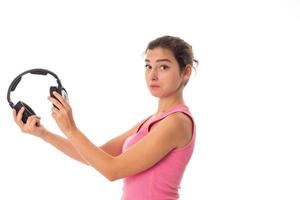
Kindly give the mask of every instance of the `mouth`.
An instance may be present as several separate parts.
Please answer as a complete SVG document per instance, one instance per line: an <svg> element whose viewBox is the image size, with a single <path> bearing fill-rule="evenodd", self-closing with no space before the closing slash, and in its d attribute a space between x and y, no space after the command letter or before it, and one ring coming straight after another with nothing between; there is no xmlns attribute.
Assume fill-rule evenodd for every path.
<svg viewBox="0 0 300 200"><path fill-rule="evenodd" d="M159 85L152 85L154 84L150 85L150 88L153 89L159 88Z"/></svg>

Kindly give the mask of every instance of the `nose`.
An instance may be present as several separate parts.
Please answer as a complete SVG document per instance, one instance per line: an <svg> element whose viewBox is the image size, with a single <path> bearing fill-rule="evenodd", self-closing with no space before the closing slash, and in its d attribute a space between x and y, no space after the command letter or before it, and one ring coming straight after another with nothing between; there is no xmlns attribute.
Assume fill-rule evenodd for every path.
<svg viewBox="0 0 300 200"><path fill-rule="evenodd" d="M150 71L149 78L150 80L155 81L153 80L158 80L158 74L156 69L154 68Z"/></svg>

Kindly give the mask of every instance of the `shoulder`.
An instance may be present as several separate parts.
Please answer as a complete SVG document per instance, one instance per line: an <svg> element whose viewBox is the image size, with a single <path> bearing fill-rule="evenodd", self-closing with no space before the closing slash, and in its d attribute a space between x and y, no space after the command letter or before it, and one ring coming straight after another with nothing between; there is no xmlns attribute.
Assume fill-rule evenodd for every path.
<svg viewBox="0 0 300 200"><path fill-rule="evenodd" d="M153 125L153 131L155 131L155 129L160 129L163 135L164 134L169 137L167 138L172 138L172 140L177 148L179 148L183 146L189 142L192 136L193 124L192 120L188 115L184 113L179 111L171 114L165 117L165 118Z"/></svg>

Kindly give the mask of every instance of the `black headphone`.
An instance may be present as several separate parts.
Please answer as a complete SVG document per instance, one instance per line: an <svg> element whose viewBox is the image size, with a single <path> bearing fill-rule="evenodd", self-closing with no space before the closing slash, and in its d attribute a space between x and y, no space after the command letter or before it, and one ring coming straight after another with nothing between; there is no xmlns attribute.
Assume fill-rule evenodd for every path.
<svg viewBox="0 0 300 200"><path fill-rule="evenodd" d="M10 106L12 108L16 109L17 113L18 113L20 109L24 106L25 108L22 118L22 120L25 124L29 116L34 115L36 115L32 108L31 108L25 103L21 101L18 101L17 104L14 104L11 100L10 95L12 91L14 91L21 80L23 75L30 73L33 74L41 75L45 75L49 74L53 76L57 81L58 86L51 86L50 89L50 96L55 98L53 94L54 91L58 92L58 93L64 97L64 99L68 100L68 96L66 91L63 87L60 80L56 74L46 69L37 68L35 69L31 69L24 72L20 74L13 80L8 89L7 95L7 99Z"/></svg>

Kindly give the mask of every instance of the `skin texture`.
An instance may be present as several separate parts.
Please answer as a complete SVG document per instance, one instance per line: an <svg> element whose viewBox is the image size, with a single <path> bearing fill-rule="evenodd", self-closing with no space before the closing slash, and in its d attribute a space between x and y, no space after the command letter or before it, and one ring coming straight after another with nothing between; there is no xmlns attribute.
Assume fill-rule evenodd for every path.
<svg viewBox="0 0 300 200"><path fill-rule="evenodd" d="M162 159L168 153L173 149L181 147L188 143L192 135L192 121L184 114L179 112L172 114L151 127L149 133L138 142L126 151L122 153L122 146L127 137L134 134L139 124L135 125L128 130L99 147L93 144L77 126L73 118L72 109L68 102L64 100L62 96L55 92L54 95L58 100L48 96L48 100L58 108L52 107L52 116L60 129L65 136L65 138L50 132L41 124L38 116L30 116L25 124L21 120L24 109L23 107L18 114L13 109L13 116L16 123L20 128L22 132L37 136L72 158L77 160L94 168L105 177L111 181L133 175L149 168ZM149 90L152 95L158 99L158 104L157 111L143 124L145 125L150 121L173 106L184 103L182 92L183 92L184 84L190 77L192 66L187 64L184 70L180 72L178 64L171 51L167 49L155 48L146 52L145 59L145 79Z"/></svg>

